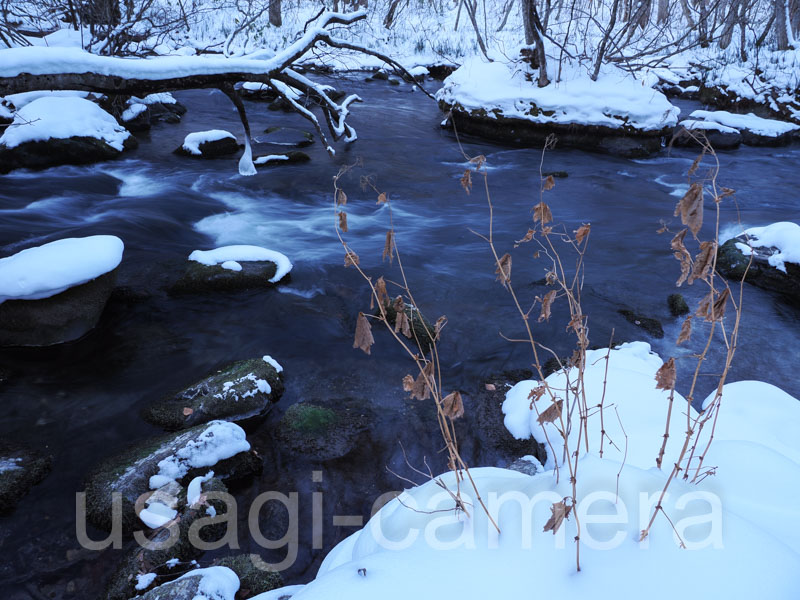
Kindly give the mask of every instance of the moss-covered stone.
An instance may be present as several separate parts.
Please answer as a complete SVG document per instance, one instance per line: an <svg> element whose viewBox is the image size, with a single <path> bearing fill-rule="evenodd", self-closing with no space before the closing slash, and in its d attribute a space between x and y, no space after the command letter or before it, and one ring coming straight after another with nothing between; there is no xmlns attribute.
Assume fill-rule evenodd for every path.
<svg viewBox="0 0 800 600"><path fill-rule="evenodd" d="M273 287L277 284L269 280L274 277L278 266L272 261L240 261L242 271L236 271L225 269L218 265L209 266L193 261L189 261L184 275L170 287L170 292L175 294L188 293L199 293L211 291L230 291L256 288ZM288 274L280 282L288 281Z"/></svg>
<svg viewBox="0 0 800 600"><path fill-rule="evenodd" d="M337 399L298 403L290 406L277 426L276 436L283 446L294 452L306 455L321 461L336 459L349 454L357 445L362 435L368 428L373 419L373 414L365 402L352 399Z"/></svg>
<svg viewBox="0 0 800 600"><path fill-rule="evenodd" d="M673 293L667 299L670 312L674 316L680 316L688 313L689 309L688 305L682 294L677 293Z"/></svg>
<svg viewBox="0 0 800 600"><path fill-rule="evenodd" d="M13 510L19 502L31 489L48 475L52 467L52 459L48 456L42 456L35 452L14 444L2 443L0 447L0 514L4 514Z"/></svg>
<svg viewBox="0 0 800 600"><path fill-rule="evenodd" d="M742 280L746 273L746 282L759 287L779 293L794 303L800 303L800 265L789 262L784 263L786 271L784 272L776 268L769 263L769 257L778 251L776 248L760 247L753 247L752 260L737 248L736 243L748 243L744 236L739 236L724 243L718 250L716 267L718 271L728 278L735 280Z"/></svg>
<svg viewBox="0 0 800 600"><path fill-rule="evenodd" d="M656 319L648 317L629 309L619 309L618 312L629 322L644 330L652 336L659 339L664 337L663 325Z"/></svg>
<svg viewBox="0 0 800 600"><path fill-rule="evenodd" d="M223 566L231 569L239 577L240 587L237 597L245 600L252 597L284 586L283 578L280 573L266 568L259 567L260 556L256 555L241 554L215 560L212 566Z"/></svg>
<svg viewBox="0 0 800 600"><path fill-rule="evenodd" d="M180 430L214 420L238 422L265 415L284 392L283 375L260 357L232 363L176 394L153 403L144 410L143 416L149 422L168 430Z"/></svg>
<svg viewBox="0 0 800 600"><path fill-rule="evenodd" d="M412 334L411 338L412 344L418 344L423 353L427 353L430 349L435 331L434 327L416 307L406 304L404 311L411 324L411 330ZM387 320L390 325L394 327L396 323L397 313L391 302L387 301L384 305ZM377 315L381 314L379 310L375 314Z"/></svg>

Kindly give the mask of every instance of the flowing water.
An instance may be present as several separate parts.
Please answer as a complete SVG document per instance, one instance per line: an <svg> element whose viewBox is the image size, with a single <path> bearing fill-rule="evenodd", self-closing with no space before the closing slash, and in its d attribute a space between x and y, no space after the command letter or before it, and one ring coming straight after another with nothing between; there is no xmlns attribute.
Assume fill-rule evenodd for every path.
<svg viewBox="0 0 800 600"><path fill-rule="evenodd" d="M444 313L449 319L440 348L446 388L464 390L468 412L471 395L489 374L530 366L530 348L501 338L519 338L524 330L507 292L496 282L490 249L474 232L487 234L490 213L480 178L468 196L458 182L468 164L454 136L438 127L442 116L433 102L407 85L341 81L365 100L351 114L360 139L330 159L319 142L307 149L312 162L261 168L257 177L239 177L235 158L202 162L171 154L188 132L216 128L239 132L237 113L221 93L201 90L177 95L189 110L179 125L157 125L124 160L88 166L13 173L0 177L0 255L63 237L113 233L127 246L118 282L129 290L112 298L97 329L78 342L46 350L2 350L0 356L7 380L1 384L0 436L28 443L54 456L54 470L10 515L0 518L0 596L12 598L96 598L118 554L79 551L75 536L75 493L96 461L158 432L139 418L140 409L154 399L192 383L224 362L270 353L285 366L287 392L266 423L249 434L253 444L265 457L265 474L237 494L246 501L265 489L301 492L301 514L312 491L324 490L330 513L365 515L377 495L404 485L390 470L415 478L405 463L445 470L434 420L401 392L400 381L414 366L386 333L377 333L371 357L351 348L356 315L369 309L369 290L354 269L343 267L344 252L335 234L332 179L341 165L364 161L343 178L350 231L345 235L369 275L400 281L399 267L380 260L391 217L403 265L417 305L432 321ZM567 172L546 195L556 221L570 231L591 222L583 296L592 345L607 345L613 329L615 341L646 340L663 356L688 357L701 348L700 329L687 347L674 347L681 321L670 316L666 301L680 270L669 249L670 234L657 235L663 220L675 232L680 224L671 212L685 190L694 152L676 149L642 161L557 148L545 155L542 170ZM528 303L544 292L545 259L534 259L532 244L512 249L531 224L531 207L538 202L540 150L511 148L471 139L461 139L465 155L486 155L497 251L513 254L513 283ZM365 398L374 405L384 446L362 449L345 464L322 465L284 455L271 441L270 428L287 406L302 399ZM727 200L720 208L722 234L735 234L739 217L744 227L800 218L797 184L798 144L778 149L744 147L720 154L720 184L736 189L736 204ZM796 374L800 311L770 293L749 286L745 291L741 339L729 380L760 379L800 397ZM190 251L237 243L261 245L287 254L294 264L290 282L276 289L173 297L162 289L181 274ZM302 545L297 563L286 573L289 583L309 580L327 549L355 529L327 527L322 549ZM303 119L249 103L250 122L259 141L267 142L266 126L309 129ZM539 340L561 355L569 354L573 343L565 332L565 306L555 305L551 321L534 326ZM662 320L666 336L655 340L617 314L625 307ZM721 368L722 350L714 350L701 378L698 400L710 391ZM467 460L504 466L508 459L478 448L464 431ZM358 184L362 175L390 195L393 214ZM713 234L714 206L706 202L704 236ZM691 306L703 293L697 284L682 290ZM314 469L323 469L323 484L311 483ZM241 539L243 550L258 550L251 541ZM262 153L281 151L262 144Z"/></svg>

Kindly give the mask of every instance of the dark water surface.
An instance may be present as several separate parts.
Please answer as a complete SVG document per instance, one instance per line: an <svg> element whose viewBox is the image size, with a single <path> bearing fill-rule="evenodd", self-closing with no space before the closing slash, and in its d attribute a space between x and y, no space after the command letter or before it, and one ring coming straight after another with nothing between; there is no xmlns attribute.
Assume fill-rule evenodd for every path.
<svg viewBox="0 0 800 600"><path fill-rule="evenodd" d="M518 338L523 330L506 291L496 282L490 249L470 231L487 232L488 206L478 178L470 196L458 184L466 163L452 134L438 128L442 117L434 103L405 84L399 87L356 81L344 85L364 97L351 116L360 139L330 160L319 142L308 149L311 163L261 168L255 178L238 177L236 159L197 162L171 154L188 132L216 128L240 132L237 114L222 93L201 90L178 95L190 110L179 125L157 125L124 160L85 167L66 167L0 176L0 256L63 237L114 233L126 243L119 283L132 289L139 300L112 299L97 330L81 341L51 350L0 350L0 362L12 375L1 387L0 437L24 442L54 455L54 471L12 514L0 519L0 598L97 598L118 554L80 552L74 534L75 493L95 462L158 432L139 418L139 410L154 399L192 383L223 363L269 353L285 366L287 391L268 421L248 436L266 461L263 476L238 494L245 502L266 489L301 492L301 513L310 511L310 492L324 490L327 514L367 514L375 496L403 485L386 467L409 476L402 448L417 467L426 456L434 471L445 470L434 420L401 392L400 381L414 366L385 334L377 334L371 357L351 348L357 311L369 309L369 291L353 269L343 269L343 251L335 235L331 180L340 166L362 158L364 164L342 180L348 194L349 242L369 274L400 280L399 270L380 261L390 213L359 187L358 177L368 174L392 199L398 245L417 304L432 320L444 313L450 319L440 349L447 387L473 393L488 374L530 366L529 348L504 341L498 332ZM670 234L656 235L663 219L676 231L679 224L672 215L694 155L683 149L636 161L558 148L545 156L543 170L568 172L546 196L556 220L571 231L592 222L583 294L593 344L606 345L614 328L616 341L646 340L663 356L688 356L702 347L699 330L687 348L674 348L681 321L670 317L666 301L680 270L669 249ZM386 444L361 450L346 463L322 466L285 455L271 441L270 428L288 405L303 399L362 397L373 403ZM538 194L540 152L463 139L465 153L487 155L497 250L513 254L513 282L528 302L544 291L545 260L534 260L532 245L511 248L526 233ZM782 220L800 221L798 185L799 146L774 149L746 147L721 154L720 184L736 189L736 205L728 200L721 207L722 231L734 231L738 211L745 228ZM761 379L800 397L797 375L800 312L769 293L748 286L739 348L729 380ZM260 245L286 253L294 263L290 284L274 290L170 298L161 288L181 274L190 251L235 243ZM296 565L286 573L288 583L308 581L328 549L355 529L326 527L323 549L302 548ZM564 331L564 306L555 306L552 322L535 325L540 341L564 355L572 351ZM270 125L309 129L303 119L250 104L249 113L256 136ZM654 340L616 313L623 306L662 320L666 337ZM504 466L507 461L465 440L467 460ZM700 399L712 389L722 354L715 350L701 380ZM706 203L704 237L713 232L714 208ZM696 285L683 291L692 306L703 293ZM324 470L323 484L311 483L313 469ZM243 550L258 550L242 533ZM260 153L281 150L262 146Z"/></svg>

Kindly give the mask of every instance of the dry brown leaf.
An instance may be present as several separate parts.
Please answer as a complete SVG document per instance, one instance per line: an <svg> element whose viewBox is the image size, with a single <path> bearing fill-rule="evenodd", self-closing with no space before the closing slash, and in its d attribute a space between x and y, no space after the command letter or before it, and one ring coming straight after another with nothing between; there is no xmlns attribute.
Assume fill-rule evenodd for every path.
<svg viewBox="0 0 800 600"><path fill-rule="evenodd" d="M686 281L689 276L691 269L691 256L684 244L684 239L688 229L683 229L671 239L671 247L674 251L674 257L680 262L681 270L681 274L675 285L679 287Z"/></svg>
<svg viewBox="0 0 800 600"><path fill-rule="evenodd" d="M713 307L714 311L714 315L717 320L721 320L724 316L727 302L730 295L730 291L727 287L718 297L714 303Z"/></svg>
<svg viewBox="0 0 800 600"><path fill-rule="evenodd" d="M690 340L692 331L692 324L691 326L692 317L690 314L683 323L677 340L676 345L679 345L685 342Z"/></svg>
<svg viewBox="0 0 800 600"><path fill-rule="evenodd" d="M682 224L688 227L695 237L695 239L702 226L703 218L703 184L699 182L692 183L689 189L683 197L678 203L675 210L675 216L680 215Z"/></svg>
<svg viewBox="0 0 800 600"><path fill-rule="evenodd" d="M540 399L544 394L546 390L545 386L540 386L530 391L527 398L531 401L530 403L529 410L533 410L534 403Z"/></svg>
<svg viewBox="0 0 800 600"><path fill-rule="evenodd" d="M338 213L339 225L339 229L340 227L341 231L346 233L348 230L347 218L347 214L343 211Z"/></svg>
<svg viewBox="0 0 800 600"><path fill-rule="evenodd" d="M557 290L550 290L541 300L542 306L540 315L537 322L548 321L551 315L551 307L554 300L556 296Z"/></svg>
<svg viewBox="0 0 800 600"><path fill-rule="evenodd" d="M691 285L695 280L705 280L712 268L716 250L716 243L713 241L705 241L700 244L700 250L695 258L691 273L688 278L688 283Z"/></svg>
<svg viewBox="0 0 800 600"><path fill-rule="evenodd" d="M470 163L476 165L476 169L481 169L484 165L486 163L486 159L484 155L479 155L474 157L469 160Z"/></svg>
<svg viewBox="0 0 800 600"><path fill-rule="evenodd" d="M470 194L472 188L471 169L466 169L460 181L462 188L467 192L465 193Z"/></svg>
<svg viewBox="0 0 800 600"><path fill-rule="evenodd" d="M528 231L522 239L518 240L515 241L515 245L514 246L515 248L519 246L520 244L530 242L533 238L534 233L535 233L533 229L529 229Z"/></svg>
<svg viewBox="0 0 800 600"><path fill-rule="evenodd" d="M730 291L727 287L722 293L715 295L711 290L701 301L696 312L696 316L703 318L706 322L720 321L724 316L727 302L730 295Z"/></svg>
<svg viewBox="0 0 800 600"><path fill-rule="evenodd" d="M404 377L402 382L403 384L403 390L407 392L412 392L414 384L414 379L412 375L409 374Z"/></svg>
<svg viewBox="0 0 800 600"><path fill-rule="evenodd" d="M543 191L548 191L554 188L555 184L554 176L550 175L543 181L542 187Z"/></svg>
<svg viewBox="0 0 800 600"><path fill-rule="evenodd" d="M382 276L375 282L375 294L377 298L380 305L385 306L389 299L384 278Z"/></svg>
<svg viewBox="0 0 800 600"><path fill-rule="evenodd" d="M733 195L735 192L735 190L726 187L722 187L721 189L721 193L717 196L715 200L716 202L720 202L725 197Z"/></svg>
<svg viewBox="0 0 800 600"><path fill-rule="evenodd" d="M398 296L395 300L392 306L395 312L395 324L394 331L399 332L408 338L412 337L410 325L410 321L407 314L405 304L401 296Z"/></svg>
<svg viewBox="0 0 800 600"><path fill-rule="evenodd" d="M395 248L394 231L389 229L386 234L384 247L382 256L382 260L384 260L388 257L390 264L394 263L393 262Z"/></svg>
<svg viewBox="0 0 800 600"><path fill-rule="evenodd" d="M374 343L374 339L371 330L371 326L367 317L360 311L357 322L354 341L353 348L359 348L367 354L371 353L371 347Z"/></svg>
<svg viewBox="0 0 800 600"><path fill-rule="evenodd" d="M534 214L534 222L539 222L543 225L553 220L551 211L548 205L543 202L541 202L535 206L533 210Z"/></svg>
<svg viewBox="0 0 800 600"><path fill-rule="evenodd" d="M184 407L182 412L184 416L190 416L194 411L192 408L188 407Z"/></svg>
<svg viewBox="0 0 800 600"><path fill-rule="evenodd" d="M497 267L495 273L497 276L496 280L499 281L506 287L510 281L512 261L510 254L506 253L500 259Z"/></svg>
<svg viewBox="0 0 800 600"><path fill-rule="evenodd" d="M590 224L583 224L574 232L577 243L581 244L588 235L589 235L591 226Z"/></svg>
<svg viewBox="0 0 800 600"><path fill-rule="evenodd" d="M690 168L687 175L694 175L698 168L706 152L706 148L704 146L701 154L697 156Z"/></svg>
<svg viewBox="0 0 800 600"><path fill-rule="evenodd" d="M344 261L344 266L347 267L357 265L359 264L360 260L357 254L353 251L346 247L346 253Z"/></svg>
<svg viewBox="0 0 800 600"><path fill-rule="evenodd" d="M453 391L442 399L442 408L445 415L446 416L454 420L460 418L464 413L464 409L462 397L460 391Z"/></svg>
<svg viewBox="0 0 800 600"><path fill-rule="evenodd" d="M434 330L435 340L439 341L440 334L443 329L447 323L447 317L443 315L437 319L434 325Z"/></svg>
<svg viewBox="0 0 800 600"><path fill-rule="evenodd" d="M564 520L568 518L572 507L567 505L563 499L562 501L555 503L551 506L551 516L544 526L543 531L544 532L552 531L554 535L560 528Z"/></svg>
<svg viewBox="0 0 800 600"><path fill-rule="evenodd" d="M563 400L557 400L538 416L537 421L540 425L542 425L547 422L553 423L561 417L561 415Z"/></svg>
<svg viewBox="0 0 800 600"><path fill-rule="evenodd" d="M337 189L336 198L336 204L339 205L346 205L347 201L347 196L343 189Z"/></svg>
<svg viewBox="0 0 800 600"><path fill-rule="evenodd" d="M670 391L668 390L673 390L676 382L676 367L674 358L671 358L660 367L656 373L655 378L657 383L655 388Z"/></svg>
<svg viewBox="0 0 800 600"><path fill-rule="evenodd" d="M388 200L387 196L385 192L383 192L378 195L377 204L383 204L388 202Z"/></svg>
<svg viewBox="0 0 800 600"><path fill-rule="evenodd" d="M410 392L412 399L425 400L431 398L431 390L428 381L433 377L433 363L427 363L416 379L412 379L412 375L408 375L403 379L404 390Z"/></svg>

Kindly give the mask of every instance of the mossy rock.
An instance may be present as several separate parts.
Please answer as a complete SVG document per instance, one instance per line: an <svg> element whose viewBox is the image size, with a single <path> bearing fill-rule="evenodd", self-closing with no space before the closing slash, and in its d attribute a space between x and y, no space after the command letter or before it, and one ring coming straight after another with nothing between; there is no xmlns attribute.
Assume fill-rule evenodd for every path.
<svg viewBox="0 0 800 600"><path fill-rule="evenodd" d="M794 303L800 303L800 264L785 262L786 272L781 271L770 264L769 259L772 254L778 252L777 248L759 247L753 247L752 264L750 258L737 248L736 243L749 244L744 236L730 239L718 248L716 268L719 272L729 279L740 281L746 275L746 282L759 287L779 293ZM750 266L748 271L748 262Z"/></svg>
<svg viewBox="0 0 800 600"><path fill-rule="evenodd" d="M149 483L150 477L159 473L159 462L175 454L179 449L191 444L201 436L211 425L203 424L181 432L163 435L140 444L102 462L88 475L86 489L87 520L96 527L105 531L111 531L113 523L112 510L112 495L118 492L121 496L122 512L121 519L123 533L143 528L134 511L135 502L141 495L150 491ZM202 468L191 468L178 482L185 482L213 470L216 476L228 482L244 479L259 471L263 466L260 458L251 450L241 452L231 457Z"/></svg>
<svg viewBox="0 0 800 600"><path fill-rule="evenodd" d="M619 309L618 312L629 322L644 330L650 335L656 338L663 338L664 336L663 326L659 320L645 316L639 313L629 309Z"/></svg>
<svg viewBox="0 0 800 600"><path fill-rule="evenodd" d="M265 415L284 392L283 375L260 357L232 363L174 395L155 402L145 409L143 415L147 421L168 430L179 430L216 420L240 422Z"/></svg>
<svg viewBox="0 0 800 600"><path fill-rule="evenodd" d="M670 312L673 316L681 316L689 313L689 307L683 295L678 293L673 293L667 299Z"/></svg>
<svg viewBox="0 0 800 600"><path fill-rule="evenodd" d="M240 261L241 271L226 269L218 265L204 265L195 261L189 261L184 275L170 287L170 292L175 294L190 293L198 293L212 291L230 291L259 288L274 287L277 283L269 281L276 275L277 265L272 261ZM289 275L288 273L280 282L288 282Z"/></svg>
<svg viewBox="0 0 800 600"><path fill-rule="evenodd" d="M12 511L23 497L30 491L32 487L41 482L50 473L52 466L51 457L39 455L35 452L14 444L2 443L0 447L0 514L5 514Z"/></svg>
<svg viewBox="0 0 800 600"><path fill-rule="evenodd" d="M211 566L223 566L229 568L240 578L240 588L236 598L246 599L284 586L283 578L279 572L264 568L258 567L260 557L256 555L241 554L215 560Z"/></svg>
<svg viewBox="0 0 800 600"><path fill-rule="evenodd" d="M277 427L276 436L283 446L295 453L306 455L320 461L333 460L347 455L356 448L362 436L368 429L374 417L371 410L365 402L351 399L336 399L296 403L287 410Z"/></svg>
<svg viewBox="0 0 800 600"><path fill-rule="evenodd" d="M171 559L176 559L184 564L199 557L203 552L190 542L189 529L198 519L208 517L207 508L211 505L218 516L225 515L226 505L221 499L210 499L207 505L191 508L185 506L181 508L180 517L176 522L178 528L175 543L162 549L148 549L137 544L118 564L106 587L104 600L127 600L141 593L135 589L137 573L156 573L157 577L151 586L153 587L170 580L181 574L186 565L170 569L166 563ZM199 531L204 541L211 542L222 538L226 531L225 521L219 523L204 525ZM216 477L202 483L202 492L228 493L228 489L221 480ZM151 534L150 539L153 544L166 544L172 534L168 528L162 528Z"/></svg>
<svg viewBox="0 0 800 600"><path fill-rule="evenodd" d="M412 347L417 343L424 354L430 350L435 332L434 327L416 307L406 304L404 311L410 322L412 335L410 339L412 343ZM397 312L391 302L387 301L384 304L387 321L393 328L396 324ZM376 310L376 315L380 315L380 311Z"/></svg>

